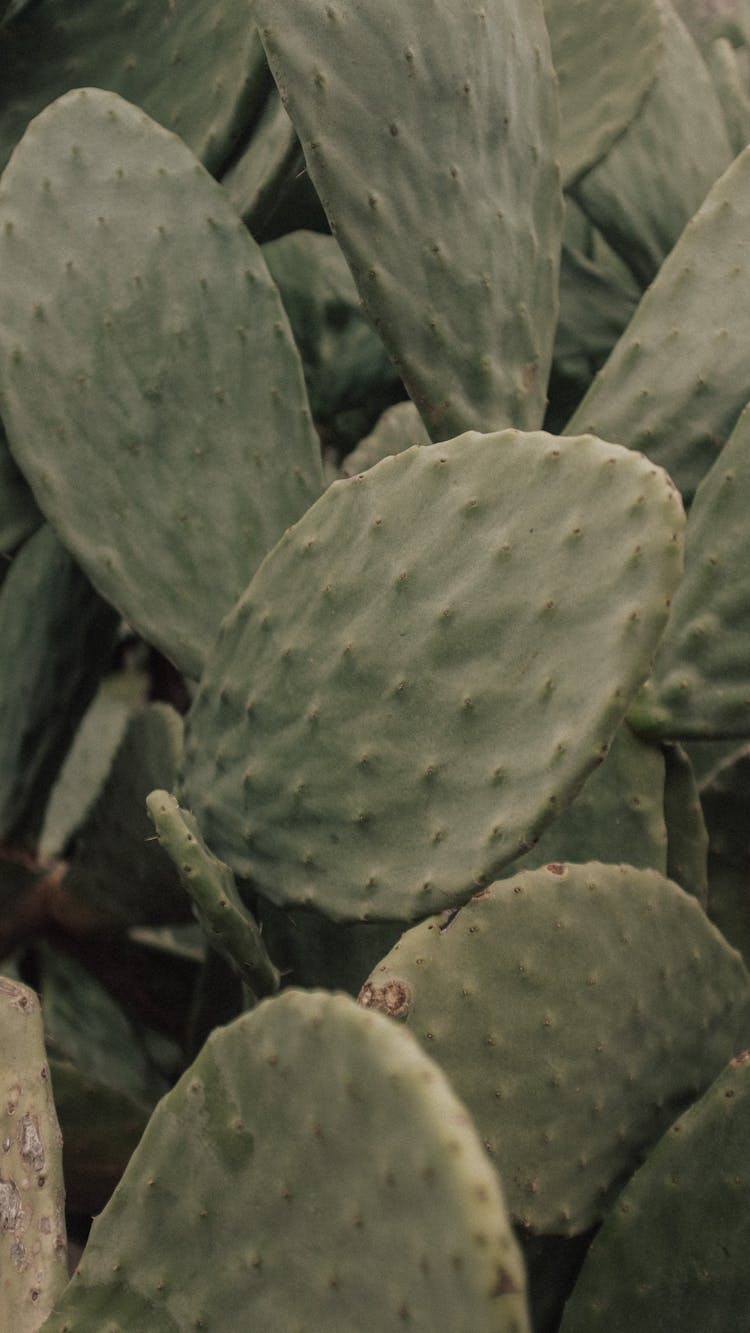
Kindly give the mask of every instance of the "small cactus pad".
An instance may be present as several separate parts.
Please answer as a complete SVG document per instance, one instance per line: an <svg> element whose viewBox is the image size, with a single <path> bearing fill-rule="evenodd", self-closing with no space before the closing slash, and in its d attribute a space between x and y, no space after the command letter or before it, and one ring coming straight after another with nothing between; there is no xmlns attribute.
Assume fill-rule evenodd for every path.
<svg viewBox="0 0 750 1333"><path fill-rule="evenodd" d="M413 926L371 975L359 1001L401 1018L443 1069L471 1112L502 1177L511 1214L531 1231L576 1235L600 1220L625 1180L676 1113L702 1092L747 1036L750 1019L750 979L740 959L707 920L697 901L654 871L617 866L553 864L492 885L457 913Z"/></svg>
<svg viewBox="0 0 750 1333"><path fill-rule="evenodd" d="M312 427L298 354L276 289L254 242L216 185L181 141L114 94L84 89L66 95L31 123L0 184L0 330L2 409L10 444L42 508L99 590L146 637L189 673L197 675L223 615L241 593L265 553L322 488L319 447Z"/></svg>
<svg viewBox="0 0 750 1333"><path fill-rule="evenodd" d="M522 1264L502 1202L498 1181L467 1115L440 1071L406 1033L342 995L289 991L212 1034L195 1063L160 1104L108 1207L94 1223L80 1267L48 1325L48 1333L87 1328L112 1331L205 1329L225 1333L252 1328L268 1333L392 1333L403 1326L420 1333L528 1333Z"/></svg>
<svg viewBox="0 0 750 1333"><path fill-rule="evenodd" d="M179 134L211 171L221 168L255 112L268 78L261 46L243 0L212 0L210 7L184 4L179 0L110 0L49 0L27 3L0 34L3 75L3 115L0 124L0 170L32 117L68 90L89 85L111 90L144 108L159 123Z"/></svg>
<svg viewBox="0 0 750 1333"><path fill-rule="evenodd" d="M706 908L708 893L707 865L708 849L708 835L702 811L699 791L690 758L682 747L674 743L664 743L663 748L665 763L664 812L667 831L667 876L693 895Z"/></svg>
<svg viewBox="0 0 750 1333"><path fill-rule="evenodd" d="M554 333L562 205L557 160L557 97L541 0L489 0L481 6L455 4L454 0L380 0L341 0L311 4L307 0L256 0L255 13L269 63L304 148L309 173L354 275L364 303L434 439L441 440L468 429L535 428L542 424Z"/></svg>
<svg viewBox="0 0 750 1333"><path fill-rule="evenodd" d="M211 854L202 841L196 824L189 812L181 810L174 798L165 791L154 791L147 798L147 809L159 837L160 844L174 862L184 887L191 897L196 914L213 948L227 958L255 994L261 996L279 991L280 975L269 957L256 922L241 902L231 870Z"/></svg>
<svg viewBox="0 0 750 1333"><path fill-rule="evenodd" d="M604 159L577 184L575 196L593 222L628 263L645 288L718 177L730 165L733 156L722 110L709 73L697 47L672 7L671 0L660 0L664 21L664 40L657 76L637 116Z"/></svg>
<svg viewBox="0 0 750 1333"><path fill-rule="evenodd" d="M0 556L7 556L40 526L43 520L27 484L9 452L4 430L0 423Z"/></svg>
<svg viewBox="0 0 750 1333"><path fill-rule="evenodd" d="M183 720L168 704L156 703L132 714L120 744L113 757L109 772L81 826L77 830L65 881L67 891L113 925L124 927L151 923L176 922L190 915L185 895L172 859L158 844L145 809L146 798L155 786L173 786L181 759L183 735Z"/></svg>
<svg viewBox="0 0 750 1333"><path fill-rule="evenodd" d="M496 871L529 848L603 757L636 685L646 676L681 568L682 509L665 473L633 453L588 437L561 441L546 434L509 431L409 449L348 480L337 481L276 546L223 626L187 721L183 795L212 851L276 903L314 906L335 918L410 920L465 900Z"/></svg>
<svg viewBox="0 0 750 1333"><path fill-rule="evenodd" d="M708 914L733 946L741 952L746 964L750 967L750 746L743 749L731 756L712 773L700 792L709 838L708 877Z"/></svg>
<svg viewBox="0 0 750 1333"><path fill-rule="evenodd" d="M726 445L697 490L685 534L685 576L677 592L664 637L657 652L653 674L634 703L630 719L634 727L648 736L703 739L750 736L750 589L745 575L750 560L750 408L744 409Z"/></svg>
<svg viewBox="0 0 750 1333"><path fill-rule="evenodd" d="M371 432L358 443L355 449L342 460L341 469L343 477L350 477L368 469L384 458L400 452L416 444L429 444L429 436L416 408L409 399L392 405L382 414Z"/></svg>
<svg viewBox="0 0 750 1333"><path fill-rule="evenodd" d="M53 1100L38 999L25 985L0 976L0 1327L8 1333L37 1333L66 1282L66 1243L61 1148L62 1142Z"/></svg>
<svg viewBox="0 0 750 1333"><path fill-rule="evenodd" d="M750 148L744 150L714 186L680 237L565 430L568 435L588 431L642 451L668 470L687 501L691 499L699 482L714 462L719 448L726 441L750 395L750 374L745 351L750 330L750 265L748 261L748 230L750 226Z"/></svg>
<svg viewBox="0 0 750 1333"><path fill-rule="evenodd" d="M618 729L606 759L589 777L571 805L549 827L535 846L508 869L508 873L541 867L552 861L588 862L607 860L667 872L667 831L664 814L665 763L660 749L639 739L625 721Z"/></svg>
<svg viewBox="0 0 750 1333"><path fill-rule="evenodd" d="M699 1101L671 1126L619 1197L588 1255L561 1324L561 1333L687 1333L739 1333L747 1327L750 1292L747 1258L750 1247L750 1158L750 1050L736 1056Z"/></svg>
<svg viewBox="0 0 750 1333"><path fill-rule="evenodd" d="M606 154L634 118L657 74L662 48L662 17L657 0L542 0L560 92L560 160L564 184L568 186Z"/></svg>
<svg viewBox="0 0 750 1333"><path fill-rule="evenodd" d="M114 642L118 618L96 592L46 523L27 540L14 559L0 589L0 839L15 838L33 843L40 828L49 793L76 726L92 698Z"/></svg>

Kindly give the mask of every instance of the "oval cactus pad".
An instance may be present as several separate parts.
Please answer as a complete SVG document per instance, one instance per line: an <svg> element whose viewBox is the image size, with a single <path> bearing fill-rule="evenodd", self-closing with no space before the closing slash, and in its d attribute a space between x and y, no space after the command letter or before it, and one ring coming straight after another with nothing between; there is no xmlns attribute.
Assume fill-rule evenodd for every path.
<svg viewBox="0 0 750 1333"><path fill-rule="evenodd" d="M94 1225L80 1268L48 1325L49 1333L94 1327L118 1332L205 1329L217 1333L254 1329L268 1333L390 1333L402 1327L427 1333L528 1333L523 1268L492 1167L465 1110L438 1069L406 1032L341 995L289 991L213 1034L194 1064L160 1104L108 1207Z"/></svg>
<svg viewBox="0 0 750 1333"><path fill-rule="evenodd" d="M223 626L187 723L183 803L192 810L211 850L278 904L309 904L336 918L409 920L466 900L487 878L530 846L602 758L634 691L646 675L681 568L682 510L666 474L635 453L587 437L563 441L542 433L506 432L483 436L472 432L446 444L414 447L353 478L337 482L278 543Z"/></svg>
<svg viewBox="0 0 750 1333"><path fill-rule="evenodd" d="M749 1032L750 979L739 957L707 919L696 900L656 872L624 866L552 864L493 885L456 914L421 923L405 933L364 986L359 1002L400 1017L444 1070L470 1110L503 1178L510 1212L532 1231L570 1235L585 1231L600 1219L624 1182L677 1113L707 1087Z"/></svg>
<svg viewBox="0 0 750 1333"><path fill-rule="evenodd" d="M0 335L3 417L12 449L46 515L100 592L143 634L189 674L198 674L222 616L241 593L267 550L316 497L322 486L319 446L310 419L300 362L279 297L259 250L217 185L180 140L114 94L89 89L69 93L33 121L3 175L0 190Z"/></svg>

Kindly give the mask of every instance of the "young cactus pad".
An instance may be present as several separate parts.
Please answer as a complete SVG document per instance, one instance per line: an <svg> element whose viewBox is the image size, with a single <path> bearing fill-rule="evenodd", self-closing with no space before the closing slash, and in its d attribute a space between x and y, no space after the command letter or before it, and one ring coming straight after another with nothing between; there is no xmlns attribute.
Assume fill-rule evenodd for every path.
<svg viewBox="0 0 750 1333"><path fill-rule="evenodd" d="M673 1124L626 1187L593 1244L565 1313L560 1333L679 1333L739 1333L747 1327L750 1286L747 1264L750 1234L748 1143L750 1139L750 1050L734 1058L702 1098Z"/></svg>
<svg viewBox="0 0 750 1333"><path fill-rule="evenodd" d="M48 1325L48 1333L78 1330L163 1333L204 1327L214 1333L254 1329L267 1333L390 1333L405 1326L417 1333L528 1333L523 1268L494 1173L468 1116L441 1073L408 1034L342 995L288 991L212 1034L195 1063L159 1105L108 1207L94 1223L81 1265Z"/></svg>
<svg viewBox="0 0 750 1333"><path fill-rule="evenodd" d="M750 979L740 959L708 921L695 899L653 871L592 863L585 866L555 864L496 883L454 915L423 922L408 931L372 974L359 999L402 1020L444 1069L469 1108L503 1178L510 1212L532 1231L575 1235L599 1221L624 1181L675 1114L705 1089L747 1036L750 1019Z"/></svg>
<svg viewBox="0 0 750 1333"><path fill-rule="evenodd" d="M540 0L486 0L480 7L443 0L341 0L312 4L307 0L256 0L254 12L272 71L305 150L307 168L352 271L364 303L434 439L442 440L468 428L489 431L512 425L533 429L542 424L555 325L562 205L558 164L556 83Z"/></svg>
<svg viewBox="0 0 750 1333"><path fill-rule="evenodd" d="M409 920L466 900L491 875L529 847L604 755L631 696L648 670L681 569L682 510L666 474L628 450L586 437L573 440L509 431L485 436L469 433L449 443L412 448L351 479L337 482L278 543L223 626L187 722L182 803L192 810L210 849L278 905L310 905L335 918Z"/></svg>
<svg viewBox="0 0 750 1333"><path fill-rule="evenodd" d="M0 183L0 329L2 409L9 442L46 515L99 590L130 623L189 674L197 675L223 615L239 596L266 552L319 494L322 482L319 446L310 418L300 361L279 296L256 245L216 184L181 141L114 94L85 88L66 95L31 122Z"/></svg>
<svg viewBox="0 0 750 1333"><path fill-rule="evenodd" d="M34 993L22 984L0 976L0 1326L4 1333L37 1333L67 1280L65 1223L61 1149L62 1141L52 1096L39 1003Z"/></svg>

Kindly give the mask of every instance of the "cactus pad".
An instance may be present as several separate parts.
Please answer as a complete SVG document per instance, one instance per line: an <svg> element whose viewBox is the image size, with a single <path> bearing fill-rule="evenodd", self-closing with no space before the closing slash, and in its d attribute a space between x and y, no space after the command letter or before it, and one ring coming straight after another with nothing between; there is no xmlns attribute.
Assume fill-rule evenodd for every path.
<svg viewBox="0 0 750 1333"><path fill-rule="evenodd" d="M553 864L492 885L458 912L413 926L371 975L359 999L402 1020L441 1066L469 1108L501 1174L512 1214L532 1231L575 1235L599 1221L625 1180L678 1111L708 1086L748 1033L750 1018L750 978L740 959L707 920L697 901L654 871L617 866Z"/></svg>
<svg viewBox="0 0 750 1333"><path fill-rule="evenodd" d="M80 89L56 102L32 123L2 177L0 192L0 266L3 414L10 444L42 508L97 587L139 631L190 674L198 674L222 616L243 590L266 551L319 493L322 483L318 442L311 424L299 359L278 294L254 242L212 179L181 141L114 94Z"/></svg>
<svg viewBox="0 0 750 1333"><path fill-rule="evenodd" d="M407 1034L343 996L288 991L212 1035L195 1063L160 1104L108 1207L95 1222L79 1270L48 1325L49 1333L75 1328L174 1330L202 1327L224 1333L250 1327L269 1333L352 1333L353 1328L385 1333L404 1326L418 1333L528 1333L522 1264L506 1217L496 1177L465 1111L438 1070Z"/></svg>
<svg viewBox="0 0 750 1333"><path fill-rule="evenodd" d="M335 483L277 545L222 628L187 723L183 804L193 811L209 848L278 905L309 905L342 919L412 919L461 901L533 843L603 756L637 683L646 675L681 568L681 505L669 480L642 457L591 438L561 441L547 435L508 431L406 450L356 477Z"/></svg>
<svg viewBox="0 0 750 1333"><path fill-rule="evenodd" d="M562 206L557 161L557 103L555 79L540 0L491 0L479 7L446 0L379 0L341 0L312 4L307 0L256 0L255 13L268 60L305 151L308 171L355 278L364 303L434 439L442 440L467 429L536 428L542 423L554 331Z"/></svg>
<svg viewBox="0 0 750 1333"><path fill-rule="evenodd" d="M9 1333L37 1333L66 1281L66 1244L60 1132L52 1096L39 1003L32 990L8 978L0 976L0 1326Z"/></svg>
<svg viewBox="0 0 750 1333"><path fill-rule="evenodd" d="M746 1328L750 1293L747 1264L750 1235L748 1143L750 1139L750 1050L733 1059L702 1098L673 1124L626 1187L591 1248L565 1312L560 1333L631 1333L725 1333Z"/></svg>

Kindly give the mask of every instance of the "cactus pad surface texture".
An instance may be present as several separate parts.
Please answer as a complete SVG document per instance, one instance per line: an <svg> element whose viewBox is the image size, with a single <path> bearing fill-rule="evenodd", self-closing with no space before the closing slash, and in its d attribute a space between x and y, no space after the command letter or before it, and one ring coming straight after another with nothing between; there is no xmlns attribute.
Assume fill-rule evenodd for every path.
<svg viewBox="0 0 750 1333"><path fill-rule="evenodd" d="M599 1221L626 1179L677 1112L705 1089L746 1038L750 1019L750 979L741 960L709 922L696 900L656 872L626 866L551 864L492 885L457 913L425 921L409 930L368 979L359 1000L401 1019L445 1071L469 1108L503 1178L509 1209L531 1231L574 1236Z"/></svg>
<svg viewBox="0 0 750 1333"><path fill-rule="evenodd" d="M675 1121L644 1164L628 1184L590 1250L561 1325L561 1333L623 1333L636 1328L642 1333L725 1333L746 1328L750 1283L746 1260L750 1238L748 1143L750 1136L750 1050L737 1055L697 1103Z"/></svg>
<svg viewBox="0 0 750 1333"><path fill-rule="evenodd" d="M682 510L667 476L639 455L590 438L558 440L545 434L509 431L485 436L469 433L449 443L412 448L351 479L334 483L270 554L222 628L187 722L182 803L193 812L211 850L278 905L310 905L340 919L412 919L465 900L499 868L528 848L603 757L634 689L647 672L681 568Z"/></svg>
<svg viewBox="0 0 750 1333"><path fill-rule="evenodd" d="M268 1333L382 1333L404 1326L427 1333L529 1333L523 1268L494 1171L466 1112L441 1073L412 1038L380 1015L366 1013L346 996L289 990L212 1035L194 1064L160 1104L107 1209L95 1222L84 1259L47 1327L47 1333L125 1333L166 1333L199 1328L229 1333L250 1327Z"/></svg>
<svg viewBox="0 0 750 1333"><path fill-rule="evenodd" d="M66 1281L66 1246L61 1147L62 1142L51 1089L39 1003L33 991L10 978L0 977L0 1326L9 1333L37 1333Z"/></svg>
<svg viewBox="0 0 750 1333"><path fill-rule="evenodd" d="M336 0L327 4L296 0L256 0L255 12L268 60L305 151L307 167L370 314L433 438L441 441L467 429L538 428L542 423L554 332L562 207L557 159L557 104L555 79L540 0L490 0L478 7L445 0L377 0Z"/></svg>
<svg viewBox="0 0 750 1333"><path fill-rule="evenodd" d="M183 143L115 94L85 89L69 93L32 122L3 176L0 197L2 409L12 450L27 474L41 507L97 587L139 631L189 674L198 675L221 618L240 594L268 549L323 488L319 447L311 422L299 357L276 289L255 243L215 183Z"/></svg>

